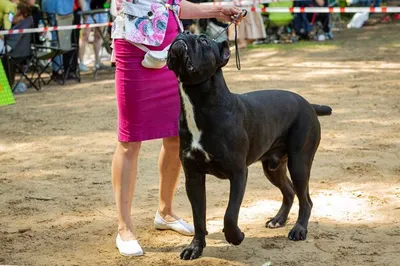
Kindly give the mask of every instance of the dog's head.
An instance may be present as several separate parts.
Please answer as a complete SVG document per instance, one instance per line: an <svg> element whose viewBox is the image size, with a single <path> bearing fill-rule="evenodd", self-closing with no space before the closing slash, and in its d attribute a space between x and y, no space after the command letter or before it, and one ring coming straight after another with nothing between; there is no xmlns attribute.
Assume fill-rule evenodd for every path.
<svg viewBox="0 0 400 266"><path fill-rule="evenodd" d="M167 67L174 72L181 82L188 85L192 85L201 83L213 76L217 71L228 63L230 56L229 43L226 41L219 43L210 39L204 35L194 35L187 31L185 31L177 36L173 43L170 46L167 59Z"/></svg>

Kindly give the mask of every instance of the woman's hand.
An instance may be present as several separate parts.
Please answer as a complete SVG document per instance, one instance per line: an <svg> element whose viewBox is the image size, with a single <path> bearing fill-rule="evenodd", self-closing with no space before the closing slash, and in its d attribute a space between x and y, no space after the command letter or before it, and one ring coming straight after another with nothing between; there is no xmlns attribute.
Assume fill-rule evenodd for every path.
<svg viewBox="0 0 400 266"><path fill-rule="evenodd" d="M243 19L246 12L238 7L231 7L211 6L192 3L186 0L182 0L180 4L181 8L180 19L191 19L210 18L214 18L222 20L229 22L233 21L235 18L235 24L239 24Z"/></svg>
<svg viewBox="0 0 400 266"><path fill-rule="evenodd" d="M241 9L237 7L222 7L221 12L219 19L221 19L228 22L235 20L234 23L237 24L238 24L243 20L246 13L246 11L244 11Z"/></svg>

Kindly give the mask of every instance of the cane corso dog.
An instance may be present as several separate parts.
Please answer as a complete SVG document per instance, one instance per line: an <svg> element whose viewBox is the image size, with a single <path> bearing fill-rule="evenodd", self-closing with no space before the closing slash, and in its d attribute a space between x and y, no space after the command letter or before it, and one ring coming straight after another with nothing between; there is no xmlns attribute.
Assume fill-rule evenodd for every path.
<svg viewBox="0 0 400 266"><path fill-rule="evenodd" d="M301 96L292 92L280 90L264 90L241 94L230 93L224 79L222 69L228 62L230 53L228 41L218 43L202 35L194 35L187 31L178 35L168 51L167 67L174 72L180 81L181 112L179 121L180 155L186 179L186 191L192 207L195 235L190 245L182 251L180 257L185 260L198 258L206 245L205 238L207 234L206 225L206 200L205 177L207 173L222 179L228 179L230 183L229 203L224 218L224 233L227 241L238 246L245 238L238 225L238 217L245 190L248 173L248 166L258 161L262 164L265 175L271 183L278 187L283 195L282 205L275 217L265 223L268 228L284 227L296 193L299 200L299 212L297 221L289 233L288 238L295 241L306 239L308 223L312 207L312 203L309 193L309 181L312 162L320 141L320 126L317 116L330 115L332 110L329 106L310 104ZM287 167L290 174L290 180L287 176Z"/></svg>

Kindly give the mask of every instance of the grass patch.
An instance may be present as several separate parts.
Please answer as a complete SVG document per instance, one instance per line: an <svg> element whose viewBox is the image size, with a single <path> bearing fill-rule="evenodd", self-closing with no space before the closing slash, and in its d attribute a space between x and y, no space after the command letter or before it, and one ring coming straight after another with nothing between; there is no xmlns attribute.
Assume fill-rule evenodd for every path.
<svg viewBox="0 0 400 266"><path fill-rule="evenodd" d="M338 41L315 42L313 42L315 41L300 41L296 43L282 44L266 44L252 45L248 45L248 49L270 49L283 50L285 51L290 50L301 49L322 48L336 48L341 45Z"/></svg>

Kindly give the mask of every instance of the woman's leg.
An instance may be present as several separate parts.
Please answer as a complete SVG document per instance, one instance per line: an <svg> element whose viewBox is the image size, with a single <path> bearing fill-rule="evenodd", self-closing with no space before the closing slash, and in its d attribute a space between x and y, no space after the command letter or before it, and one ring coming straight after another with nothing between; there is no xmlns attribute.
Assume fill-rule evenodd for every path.
<svg viewBox="0 0 400 266"><path fill-rule="evenodd" d="M125 241L136 239L131 219L131 209L137 174L138 162L138 158L141 142L123 143L119 142L117 146L113 159L112 166L112 174L114 191L118 215L118 231L122 240Z"/></svg>
<svg viewBox="0 0 400 266"><path fill-rule="evenodd" d="M159 186L159 203L158 210L161 216L167 221L173 221L178 218L172 211L172 203L176 186L177 184L181 166L179 155L179 137L171 137L169 138L164 138L163 143L159 157L159 161L158 161L160 177Z"/></svg>
<svg viewBox="0 0 400 266"><path fill-rule="evenodd" d="M101 53L102 43L102 37L101 35L103 31L104 33L104 27L99 27L101 28L94 29L94 41L93 46L94 44L95 62L95 66L99 67L101 66L100 51Z"/></svg>
<svg viewBox="0 0 400 266"><path fill-rule="evenodd" d="M82 37L80 42L79 55L79 60L81 69L79 70L83 71L87 71L87 70L84 66L84 58L86 45L88 42L90 31L90 29L88 28L86 28L82 30Z"/></svg>

